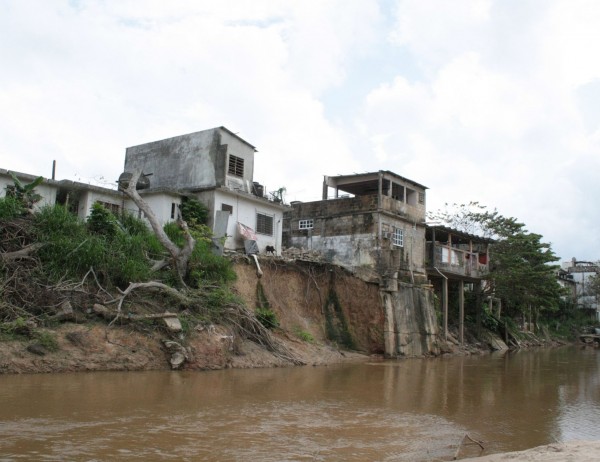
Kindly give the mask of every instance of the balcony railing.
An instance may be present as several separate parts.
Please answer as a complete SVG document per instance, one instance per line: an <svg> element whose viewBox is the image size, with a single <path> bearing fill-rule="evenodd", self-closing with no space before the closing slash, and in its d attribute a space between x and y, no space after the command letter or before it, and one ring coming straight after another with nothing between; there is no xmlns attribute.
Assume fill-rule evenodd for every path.
<svg viewBox="0 0 600 462"><path fill-rule="evenodd" d="M468 277L477 278L483 277L488 271L488 264L480 262L479 254L461 249L443 245L437 243L427 242L428 267L434 267L444 272Z"/></svg>

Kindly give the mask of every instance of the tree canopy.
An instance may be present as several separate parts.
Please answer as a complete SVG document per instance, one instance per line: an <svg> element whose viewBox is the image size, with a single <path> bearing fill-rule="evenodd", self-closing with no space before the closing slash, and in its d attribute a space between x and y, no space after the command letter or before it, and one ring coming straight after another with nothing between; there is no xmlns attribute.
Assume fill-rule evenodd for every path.
<svg viewBox="0 0 600 462"><path fill-rule="evenodd" d="M485 290L488 294L502 299L505 314L509 316L530 315L535 322L542 311L557 311L562 291L556 277L557 266L553 264L559 260L552 250L550 244L542 241L543 236L528 231L523 223L519 222L516 218L503 216L496 209L490 210L477 202L466 204L446 204L446 209L429 214L429 218L440 222L455 229L493 239L490 245L490 270L486 277L487 282Z"/></svg>

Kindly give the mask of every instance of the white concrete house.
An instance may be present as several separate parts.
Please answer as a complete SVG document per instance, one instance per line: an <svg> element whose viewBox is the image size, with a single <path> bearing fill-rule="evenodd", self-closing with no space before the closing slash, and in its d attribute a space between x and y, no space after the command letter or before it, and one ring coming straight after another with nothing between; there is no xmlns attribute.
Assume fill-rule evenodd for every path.
<svg viewBox="0 0 600 462"><path fill-rule="evenodd" d="M281 224L286 206L265 197L263 186L254 181L254 163L255 147L223 126L126 148L124 171L129 172L138 169L150 177L150 188L144 191L146 195L158 190L176 191L182 195L196 198L205 204L210 211L209 224L217 237L226 236L224 247L229 250L244 249L244 241L237 228L239 223L254 230L259 251L264 253L267 246L273 246L279 255L281 251Z"/></svg>
<svg viewBox="0 0 600 462"><path fill-rule="evenodd" d="M97 202L116 214L126 211L142 218L142 216L136 205L123 194L115 189L108 188L67 180L59 180L46 179L35 189L36 193L42 196L41 200L34 205L34 210L38 210L44 206L58 204L64 205L81 219L85 220L90 214L93 204ZM182 201L181 195L172 191L163 190L159 191L142 191L141 194L154 210L161 225L174 220L176 208ZM11 173L15 175L23 184L33 183L37 176L20 172L9 171L4 169L0 169L0 198L6 195L6 187L14 184Z"/></svg>

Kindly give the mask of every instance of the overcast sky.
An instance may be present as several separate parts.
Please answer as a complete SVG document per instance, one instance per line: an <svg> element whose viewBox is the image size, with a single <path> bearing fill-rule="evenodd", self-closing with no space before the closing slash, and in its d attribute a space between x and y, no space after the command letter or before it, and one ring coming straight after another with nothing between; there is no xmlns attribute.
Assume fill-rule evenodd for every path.
<svg viewBox="0 0 600 462"><path fill-rule="evenodd" d="M238 0L139 0L0 0L0 168L50 177L53 159L57 161L57 178L112 185L123 168L125 147L223 125L257 147L254 177L270 191L286 186L288 200L319 200L323 176L389 170L427 186L427 209L438 210L445 203L477 201L526 223L530 231L540 233L562 259L596 260L600 258L600 4L598 0Z"/></svg>

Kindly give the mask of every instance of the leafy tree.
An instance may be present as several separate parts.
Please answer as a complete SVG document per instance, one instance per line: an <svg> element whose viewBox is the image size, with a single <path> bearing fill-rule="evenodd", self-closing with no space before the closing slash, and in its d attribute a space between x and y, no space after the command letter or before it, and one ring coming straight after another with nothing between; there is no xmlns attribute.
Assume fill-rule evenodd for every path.
<svg viewBox="0 0 600 462"><path fill-rule="evenodd" d="M446 204L446 209L429 215L429 217L458 230L494 239L490 247L490 271L486 278L488 282L486 292L502 299L506 316L527 316L536 325L541 313L545 311L554 311L558 309L562 290L555 276L557 266L553 264L559 259L553 252L550 244L542 242L542 236L528 231L523 223L512 217L504 217L495 209L491 211L477 202L466 204Z"/></svg>
<svg viewBox="0 0 600 462"><path fill-rule="evenodd" d="M588 281L587 282L587 288L590 294L590 295L594 295L597 299L600 298L600 274L596 273L595 275L589 277ZM600 266L600 262L595 265Z"/></svg>

